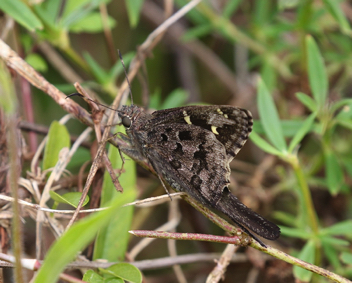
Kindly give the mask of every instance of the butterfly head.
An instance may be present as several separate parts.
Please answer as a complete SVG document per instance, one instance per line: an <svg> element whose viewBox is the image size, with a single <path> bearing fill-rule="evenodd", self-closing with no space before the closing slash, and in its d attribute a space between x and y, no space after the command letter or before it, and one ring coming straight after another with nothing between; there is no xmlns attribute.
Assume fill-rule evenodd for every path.
<svg viewBox="0 0 352 283"><path fill-rule="evenodd" d="M133 105L129 105L131 106L124 105L121 110L119 110L118 114L121 120L121 124L126 128L128 129L132 126L134 122L138 117L142 111L140 107Z"/></svg>

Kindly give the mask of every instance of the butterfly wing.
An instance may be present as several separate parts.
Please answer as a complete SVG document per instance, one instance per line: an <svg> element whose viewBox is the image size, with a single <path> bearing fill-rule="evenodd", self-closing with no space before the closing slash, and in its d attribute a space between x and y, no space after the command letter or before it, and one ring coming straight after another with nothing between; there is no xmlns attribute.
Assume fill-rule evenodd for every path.
<svg viewBox="0 0 352 283"><path fill-rule="evenodd" d="M194 125L212 132L217 140L225 147L227 162L230 162L237 154L247 140L249 135L252 130L253 122L251 113L247 110L230 106L188 106L186 107L174 108L157 111L152 114L151 124L155 126L160 125L167 125L171 123Z"/></svg>
<svg viewBox="0 0 352 283"><path fill-rule="evenodd" d="M168 123L166 129L164 125L156 126L148 135L148 143L144 145L144 153L157 173L175 189L186 193L207 206L215 208L227 215L237 224L261 243L261 241L248 231L248 229L267 239L276 239L280 234L280 230L276 225L262 217L244 205L233 195L227 189L230 173L229 162L226 158L228 154L226 148L223 143L218 140L215 133L197 125L187 123Z"/></svg>
<svg viewBox="0 0 352 283"><path fill-rule="evenodd" d="M199 201L214 205L220 199L223 188L229 184L230 169L226 157L226 152L224 146L217 140L212 132L190 124L168 124L166 129L162 125L154 127L153 131L148 133L147 143L143 148L144 154L157 172L176 190L186 192Z"/></svg>
<svg viewBox="0 0 352 283"><path fill-rule="evenodd" d="M279 227L262 217L248 208L229 192L228 188L230 172L229 163L236 155L245 143L252 128L252 116L247 110L229 106L192 106L162 110L149 114L142 111L137 107L133 107L127 107L124 115L130 118L133 122L127 130L133 149L145 157L152 166L158 175L168 182L175 190L185 192L195 199L207 206L215 208L228 216L245 231L265 246L262 242L253 235L250 230L265 238L273 240L279 237L280 233Z"/></svg>

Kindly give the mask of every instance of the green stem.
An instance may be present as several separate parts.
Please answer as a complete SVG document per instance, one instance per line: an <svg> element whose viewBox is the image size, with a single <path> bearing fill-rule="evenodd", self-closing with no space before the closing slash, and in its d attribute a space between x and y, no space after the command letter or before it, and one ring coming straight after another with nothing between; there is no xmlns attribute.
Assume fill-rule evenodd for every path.
<svg viewBox="0 0 352 283"><path fill-rule="evenodd" d="M282 260L293 265L295 265L310 271L316 274L320 275L333 281L333 282L344 283L351 283L351 281L341 276L318 266L311 264L299 259L294 257L274 248L269 246L266 248L264 248L254 241L249 245L256 249L264 252L274 257Z"/></svg>
<svg viewBox="0 0 352 283"><path fill-rule="evenodd" d="M17 103L16 94L12 82L11 76L3 61L0 59L0 125L2 134L6 134L6 142L7 150L2 150L2 157L5 161L7 157L9 164L8 188L2 188L5 193L6 189L11 189L11 194L14 199L12 206L12 210L13 214L12 219L12 251L15 258L15 267L14 272L15 282L22 283L24 282L21 262L22 256L22 232L20 208L18 201L19 198L18 193L18 180L20 176L20 172L21 166L19 160L20 159L19 152L21 152L19 145L19 136L17 132L17 119L16 115Z"/></svg>
<svg viewBox="0 0 352 283"><path fill-rule="evenodd" d="M15 115L11 114L7 116L8 118L8 136L7 143L9 152L10 162L10 181L11 193L15 201L12 204L13 215L12 222L12 245L13 251L15 258L15 282L21 283L24 282L23 277L23 273L21 261L22 257L22 237L21 220L20 209L18 201L18 186L17 182L19 177L18 152L16 131L17 129L16 119Z"/></svg>
<svg viewBox="0 0 352 283"><path fill-rule="evenodd" d="M303 196L304 207L306 207L310 226L312 230L315 235L318 235L319 229L317 217L315 212L313 203L309 188L307 182L306 183L306 178L301 166L297 157L296 157L290 161L291 166L292 166L300 188Z"/></svg>
<svg viewBox="0 0 352 283"><path fill-rule="evenodd" d="M70 47L72 46L65 46L64 48L59 46L62 51L76 64L86 72L91 75L93 76L91 69L87 63L83 60L75 50Z"/></svg>
<svg viewBox="0 0 352 283"><path fill-rule="evenodd" d="M297 24L296 24L299 30L303 31L307 30L308 26L309 26L309 22L312 17L312 7L313 1L311 0L302 0L299 6L297 20Z"/></svg>

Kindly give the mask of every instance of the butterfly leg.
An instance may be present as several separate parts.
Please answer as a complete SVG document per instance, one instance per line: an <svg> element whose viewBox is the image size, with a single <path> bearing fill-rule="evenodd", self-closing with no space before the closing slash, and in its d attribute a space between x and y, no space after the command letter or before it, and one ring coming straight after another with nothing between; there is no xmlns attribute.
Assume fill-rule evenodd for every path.
<svg viewBox="0 0 352 283"><path fill-rule="evenodd" d="M167 188L162 179L160 175L158 175L158 177L161 183L169 197L172 202L172 198Z"/></svg>
<svg viewBox="0 0 352 283"><path fill-rule="evenodd" d="M126 135L121 133L117 133L116 137L118 138L116 141L118 147L120 151L124 153L138 163L143 167L151 171L153 171L153 170L147 160L136 148L133 144L130 138Z"/></svg>

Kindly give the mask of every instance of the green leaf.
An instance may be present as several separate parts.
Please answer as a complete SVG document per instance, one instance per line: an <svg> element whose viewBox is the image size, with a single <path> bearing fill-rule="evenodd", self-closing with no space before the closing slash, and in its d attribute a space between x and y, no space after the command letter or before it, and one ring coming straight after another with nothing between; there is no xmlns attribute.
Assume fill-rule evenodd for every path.
<svg viewBox="0 0 352 283"><path fill-rule="evenodd" d="M44 261L35 278L34 283L51 282L56 282L60 274L65 268L66 265L76 257L78 252L83 250L93 239L97 232L106 225L113 219L115 219L115 214L117 210L131 198L131 194L129 192L125 192L117 198L113 200L110 207L106 210L93 214L78 221L53 244L47 254Z"/></svg>
<svg viewBox="0 0 352 283"><path fill-rule="evenodd" d="M56 21L61 9L62 5L62 0L48 0L41 3L42 8L46 11L48 16L51 18L52 22L54 22Z"/></svg>
<svg viewBox="0 0 352 283"><path fill-rule="evenodd" d="M306 36L306 42L308 58L308 70L310 87L312 91L314 99L315 99L319 107L322 108L325 103L328 91L328 79L323 59L318 47L312 36Z"/></svg>
<svg viewBox="0 0 352 283"><path fill-rule="evenodd" d="M298 6L299 2L299 0L279 0L278 3L278 8L281 12L282 11L286 9L290 9L295 8Z"/></svg>
<svg viewBox="0 0 352 283"><path fill-rule="evenodd" d="M123 260L127 249L130 236L128 232L131 228L133 213L133 206L129 206L118 209L115 213L115 216L104 229L101 229L96 240L94 250L93 259L105 259L112 261ZM123 167L124 171L119 177L119 181L124 190L124 194L129 193L128 203L134 201L136 197L136 170L134 161L128 158L125 158L125 163ZM111 199L119 198L120 194L115 188L111 181L110 175L105 171L101 199L101 206L105 206ZM111 145L109 145L109 158L114 169L120 170L122 167L122 161L118 149ZM116 128L116 132L124 132L124 127L120 126Z"/></svg>
<svg viewBox="0 0 352 283"><path fill-rule="evenodd" d="M322 243L327 244L338 246L347 246L345 247L349 246L350 243L346 240L341 239L333 237L327 236L323 236L325 237L321 237L321 239Z"/></svg>
<svg viewBox="0 0 352 283"><path fill-rule="evenodd" d="M88 3L92 1L90 0L69 0L67 1L66 2L62 13L62 17L64 18L68 16L75 11L83 9L86 6L90 4Z"/></svg>
<svg viewBox="0 0 352 283"><path fill-rule="evenodd" d="M352 253L348 252L342 252L341 256L341 260L345 263L351 265L352 265Z"/></svg>
<svg viewBox="0 0 352 283"><path fill-rule="evenodd" d="M142 281L142 275L138 268L137 269L134 265L127 263L120 263L112 265L108 268L104 269L100 269L101 272L107 274L113 275L127 281L134 283L141 283Z"/></svg>
<svg viewBox="0 0 352 283"><path fill-rule="evenodd" d="M67 170L70 171L75 171L75 172L81 167L83 163L88 161L91 160L91 155L89 149L81 147L79 147L74 153L70 161L66 167ZM71 94L73 92L72 90Z"/></svg>
<svg viewBox="0 0 352 283"><path fill-rule="evenodd" d="M287 151L287 149L280 122L280 120L275 106L274 101L266 86L264 82L261 78L258 85L258 107L260 119L266 134L266 135L270 141L279 151L283 153Z"/></svg>
<svg viewBox="0 0 352 283"><path fill-rule="evenodd" d="M332 0L323 0L324 3L327 8L327 9L336 20L339 24L342 32L350 35L351 29L349 22L345 16L343 10L342 12L340 1Z"/></svg>
<svg viewBox="0 0 352 283"><path fill-rule="evenodd" d="M299 129L301 128L304 122L303 120L281 120L280 122L284 137L288 138L290 137L294 137ZM265 132L262 124L261 121L257 120L254 120L254 124L253 129L257 134L265 134Z"/></svg>
<svg viewBox="0 0 352 283"><path fill-rule="evenodd" d="M304 122L302 126L297 132L296 134L291 141L289 145L288 152L292 153L295 148L302 140L305 136L311 129L313 125L316 115L316 113L312 113Z"/></svg>
<svg viewBox="0 0 352 283"><path fill-rule="evenodd" d="M200 25L193 28L188 29L182 36L181 38L183 42L187 42L201 37L207 35L212 32L213 32L214 28L213 24L202 24L204 25Z"/></svg>
<svg viewBox="0 0 352 283"><path fill-rule="evenodd" d="M139 21L141 10L144 0L125 0L126 7L129 18L130 24L132 28L136 27Z"/></svg>
<svg viewBox="0 0 352 283"><path fill-rule="evenodd" d="M345 119L340 117L336 117L336 123L337 123L341 126L346 128L347 129L352 130L352 119Z"/></svg>
<svg viewBox="0 0 352 283"><path fill-rule="evenodd" d="M123 73L123 67L120 61L116 61L116 62L113 67L109 70L108 74L109 82L113 83L115 82L117 77L122 73ZM128 66L135 55L135 52L130 52L123 55L123 59L126 66Z"/></svg>
<svg viewBox="0 0 352 283"><path fill-rule="evenodd" d="M189 93L186 91L182 89L175 89L170 93L162 104L161 107L161 109L165 109L182 106L183 105L185 104L189 96Z"/></svg>
<svg viewBox="0 0 352 283"><path fill-rule="evenodd" d="M316 249L315 245L313 241L308 241L304 247L303 248L298 257L298 258L307 262L310 263L314 264L315 258ZM311 271L309 271L297 266L294 266L293 269L294 276L304 282L309 282L313 274Z"/></svg>
<svg viewBox="0 0 352 283"><path fill-rule="evenodd" d="M352 236L352 220L347 220L338 223L326 228L322 229L321 230L321 234L327 235L346 236Z"/></svg>
<svg viewBox="0 0 352 283"><path fill-rule="evenodd" d="M48 10L44 4L43 2L41 5L37 5L33 6L33 9L38 16L41 20L45 28L44 32L41 33L41 37L52 40L58 40L62 35L66 33L66 31L62 30L62 28L57 22L57 18L52 16L52 12Z"/></svg>
<svg viewBox="0 0 352 283"><path fill-rule="evenodd" d="M244 1L242 0L230 0L232 1L227 1L227 3L225 3L225 5L223 9L223 17L229 19L236 11L239 5L240 4Z"/></svg>
<svg viewBox="0 0 352 283"><path fill-rule="evenodd" d="M156 88L153 94L150 95L149 106L150 109L162 109L161 106L161 90L158 88Z"/></svg>
<svg viewBox="0 0 352 283"><path fill-rule="evenodd" d="M295 226L296 218L297 218L295 214L294 216L293 214L281 211L275 211L271 214L274 219L279 221L280 222L285 224L286 225L291 226Z"/></svg>
<svg viewBox="0 0 352 283"><path fill-rule="evenodd" d="M17 111L17 98L12 79L10 74L9 69L5 64L3 60L0 60L0 108L4 110L5 114L12 115Z"/></svg>
<svg viewBox="0 0 352 283"><path fill-rule="evenodd" d="M252 131L250 138L256 145L264 151L271 154L279 156L281 155L281 152L279 151L262 138L256 133L257 132Z"/></svg>
<svg viewBox="0 0 352 283"><path fill-rule="evenodd" d="M103 31L104 28L101 14L98 12L91 12L91 13L87 15L83 18L78 21L74 22L71 26L70 24L69 30L74 33L80 33L84 32L91 33L97 33ZM108 24L109 28L113 28L116 24L116 22L112 17L108 16Z"/></svg>
<svg viewBox="0 0 352 283"><path fill-rule="evenodd" d="M51 168L55 166L59 158L59 154L61 150L65 147L70 147L70 136L66 127L58 122L57 121L53 121L49 129L48 135L48 139L46 144L44 152L43 165L43 170Z"/></svg>
<svg viewBox="0 0 352 283"><path fill-rule="evenodd" d="M40 72L44 72L47 71L48 67L46 62L43 58L43 57L38 54L32 53L31 52L25 59L26 62L30 65L36 70Z"/></svg>
<svg viewBox="0 0 352 283"><path fill-rule="evenodd" d="M306 240L310 238L311 236L311 234L302 229L298 228L293 228L282 226L280 226L281 234L284 235L288 237L293 237L302 239Z"/></svg>
<svg viewBox="0 0 352 283"><path fill-rule="evenodd" d="M201 25L209 23L209 19L200 11L197 9L193 9L187 13L186 16L194 25ZM189 1L187 0L176 0L175 2L179 8L181 8L187 4L188 4Z"/></svg>
<svg viewBox="0 0 352 283"><path fill-rule="evenodd" d="M338 110L340 108L346 106L349 108L348 111L349 112L351 112L352 104L352 99L350 98L346 99L342 99L335 102L331 107L331 111L334 112Z"/></svg>
<svg viewBox="0 0 352 283"><path fill-rule="evenodd" d="M104 280L104 278L102 277L94 271L92 270L87 270L82 279L84 281L90 283L105 283Z"/></svg>
<svg viewBox="0 0 352 283"><path fill-rule="evenodd" d="M325 162L326 178L328 187L331 194L335 195L339 192L342 185L344 181L344 176L343 171L340 165L336 156L331 150L327 150L325 153Z"/></svg>
<svg viewBox="0 0 352 283"><path fill-rule="evenodd" d="M321 239L322 243L322 246L325 254L329 261L334 267L335 269L341 267L341 264L338 256L338 252L336 248L336 245L333 244L328 241L325 241L325 237Z"/></svg>
<svg viewBox="0 0 352 283"><path fill-rule="evenodd" d="M269 55L261 60L260 75L268 90L269 91L273 91L278 84L277 79L277 72L273 66L271 58L269 58Z"/></svg>
<svg viewBox="0 0 352 283"><path fill-rule="evenodd" d="M88 270L84 275L82 280L85 282L92 283L122 283L126 282L122 279L120 278L105 278L101 276L97 273L92 270Z"/></svg>
<svg viewBox="0 0 352 283"><path fill-rule="evenodd" d="M253 3L254 9L254 13L252 13L252 17L251 21L253 21L252 25L253 24L258 25L258 27L261 27L268 23L271 16L270 13L271 13L270 8L271 5L266 1L256 1Z"/></svg>
<svg viewBox="0 0 352 283"><path fill-rule="evenodd" d="M299 92L295 94L297 95L296 96L300 101L303 104L312 112L316 112L318 107L317 104L317 102L309 96L304 93L300 92Z"/></svg>
<svg viewBox="0 0 352 283"><path fill-rule="evenodd" d="M80 192L71 192L61 195L60 195L53 191L50 191L49 193L51 198L57 202L61 203L65 203L77 208L79 202L82 195L82 193ZM85 201L84 199L83 206L85 206L89 201L89 196L86 196Z"/></svg>
<svg viewBox="0 0 352 283"><path fill-rule="evenodd" d="M32 12L31 8L26 5L23 1L19 0L1 0L0 3L0 10L1 10L12 17L15 21L29 30L33 32L37 29L43 29L43 26L39 18Z"/></svg>
<svg viewBox="0 0 352 283"><path fill-rule="evenodd" d="M82 54L90 67L98 83L105 85L109 79L108 73L102 68L99 65L90 55L90 54L86 52Z"/></svg>
<svg viewBox="0 0 352 283"><path fill-rule="evenodd" d="M67 0L63 11L61 20L60 25L65 28L69 28L70 26L84 18L91 12L102 4L110 2L112 0Z"/></svg>
<svg viewBox="0 0 352 283"><path fill-rule="evenodd" d="M348 129L352 130L352 99L344 99L337 102L332 106L331 111L336 111L340 108L341 108L337 115L335 116L334 120L340 125Z"/></svg>
<svg viewBox="0 0 352 283"><path fill-rule="evenodd" d="M124 283L125 281L123 279L119 278L105 278L104 283Z"/></svg>
<svg viewBox="0 0 352 283"><path fill-rule="evenodd" d="M351 178L352 176L352 158L348 156L345 156L341 158L341 160L343 164L346 169L348 174L349 174Z"/></svg>

